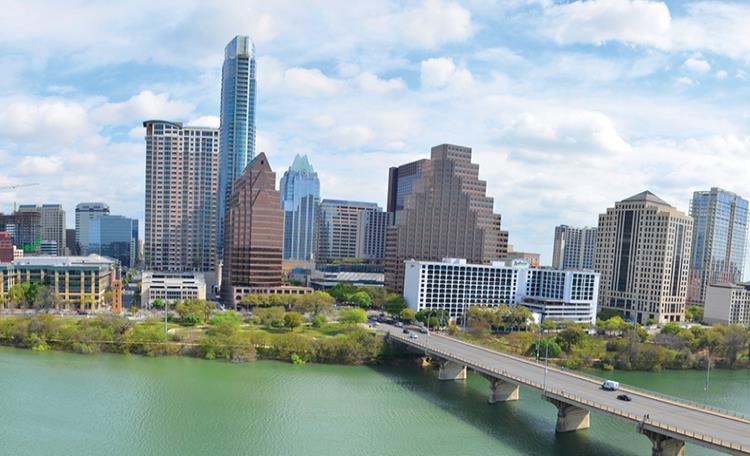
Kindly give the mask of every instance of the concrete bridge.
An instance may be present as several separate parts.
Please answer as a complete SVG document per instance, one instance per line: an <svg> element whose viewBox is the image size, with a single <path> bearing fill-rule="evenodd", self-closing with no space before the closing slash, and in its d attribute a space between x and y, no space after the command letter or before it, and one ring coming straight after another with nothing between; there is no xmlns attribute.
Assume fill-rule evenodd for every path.
<svg viewBox="0 0 750 456"><path fill-rule="evenodd" d="M569 432L590 427L590 412L600 412L634 424L638 432L649 438L652 444L652 455L683 455L685 441L730 454L750 456L750 419L731 412L712 408L622 385L618 392L605 391L600 387L602 380L550 366L546 368L543 364L524 358L491 350L441 335L417 333L418 337L413 339L400 328L388 325L381 325L389 340L403 344L412 349L421 352L439 364L439 380L460 380L466 378L467 369L471 369L489 380L489 403L519 400L519 386L526 386L541 391L542 397L558 408L556 432ZM626 393L633 399L629 402L618 400L616 395Z"/></svg>

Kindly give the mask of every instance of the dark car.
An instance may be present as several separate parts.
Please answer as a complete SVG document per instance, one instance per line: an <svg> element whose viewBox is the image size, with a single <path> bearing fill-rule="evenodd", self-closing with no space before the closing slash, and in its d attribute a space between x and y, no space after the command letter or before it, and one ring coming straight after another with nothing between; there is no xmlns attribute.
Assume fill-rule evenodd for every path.
<svg viewBox="0 0 750 456"><path fill-rule="evenodd" d="M404 334L409 334L410 332L411 331L407 328L404 328L403 331Z"/></svg>
<svg viewBox="0 0 750 456"><path fill-rule="evenodd" d="M632 400L627 394L621 394L617 396L618 401L619 400L626 401L628 402Z"/></svg>

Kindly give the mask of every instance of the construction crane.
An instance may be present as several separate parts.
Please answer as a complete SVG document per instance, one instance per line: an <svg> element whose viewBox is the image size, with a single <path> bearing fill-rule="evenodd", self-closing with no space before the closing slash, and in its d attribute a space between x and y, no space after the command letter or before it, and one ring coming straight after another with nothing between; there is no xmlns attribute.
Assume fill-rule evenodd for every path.
<svg viewBox="0 0 750 456"><path fill-rule="evenodd" d="M18 188L28 187L33 186L40 185L37 183L23 183L25 184L20 184L5 186L0 187L0 191L14 190ZM13 212L16 212L16 202L14 198L13 205Z"/></svg>

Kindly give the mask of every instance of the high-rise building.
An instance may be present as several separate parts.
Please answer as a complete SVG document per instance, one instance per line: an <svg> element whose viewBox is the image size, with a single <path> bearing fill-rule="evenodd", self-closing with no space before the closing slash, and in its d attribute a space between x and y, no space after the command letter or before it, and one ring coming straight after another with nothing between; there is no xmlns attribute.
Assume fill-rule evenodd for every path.
<svg viewBox="0 0 750 456"><path fill-rule="evenodd" d="M144 257L146 269L158 271L214 271L216 258L219 130L214 128L198 127L185 127L180 123L157 120L150 120L143 123L146 130L146 167Z"/></svg>
<svg viewBox="0 0 750 456"><path fill-rule="evenodd" d="M11 235L7 232L0 232L0 263L8 263L14 260L15 247L13 244Z"/></svg>
<svg viewBox="0 0 750 456"><path fill-rule="evenodd" d="M522 305L538 315L540 320L567 321L590 324L595 322L598 296L599 274L592 271L568 271L530 268L528 264L522 261L511 262L493 262L489 264L469 264L463 259L446 258L441 261L428 261L408 260L406 264L404 296L409 306L416 311L441 309L448 311L451 318L459 318L472 306L493 307L504 305Z"/></svg>
<svg viewBox="0 0 750 456"><path fill-rule="evenodd" d="M220 121L220 142L218 212L219 223L218 249L220 253L223 247L224 223L228 201L233 189L233 182L241 176L246 166L255 156L256 65L254 43L246 36L236 36L226 45L222 70Z"/></svg>
<svg viewBox="0 0 750 456"><path fill-rule="evenodd" d="M499 258L507 252L507 232L501 231L501 216L493 212L494 199L486 195L486 182L479 179L479 166L471 162L471 148L446 144L432 147L429 164L420 165L423 173L410 184L411 188L403 200L403 208L395 211L395 224L388 227L386 240L385 285L391 292L402 293L404 277L404 261L410 259L429 261L438 261L445 257L463 258L472 263L488 263Z"/></svg>
<svg viewBox="0 0 750 456"><path fill-rule="evenodd" d="M324 199L319 205L318 224L317 261L326 261L358 258L357 251L358 229L360 222L360 214L367 212L382 212L382 208L375 203L366 202Z"/></svg>
<svg viewBox="0 0 750 456"><path fill-rule="evenodd" d="M253 293L258 289L266 289L282 286L283 222L284 216L280 201L280 192L276 190L276 176L270 166L264 153L260 153L254 158L234 185L227 209L222 287L223 300L236 306L243 295Z"/></svg>
<svg viewBox="0 0 750 456"><path fill-rule="evenodd" d="M0 214L0 231L8 232L11 236L14 245L28 255L33 255L40 252L41 238L41 213L38 211L31 211L19 212L17 211L9 215Z"/></svg>
<svg viewBox="0 0 750 456"><path fill-rule="evenodd" d="M118 260L122 267L126 270L136 266L137 260L138 232L138 220L117 215L102 215L92 220L88 228L89 239L87 245L86 255L93 253Z"/></svg>
<svg viewBox="0 0 750 456"><path fill-rule="evenodd" d="M387 202L387 212L393 213L404 208L404 201L407 195L410 194L414 186L415 181L428 171L431 163L429 159L422 159L396 167L390 167L389 172Z"/></svg>
<svg viewBox="0 0 750 456"><path fill-rule="evenodd" d="M568 269L582 270L593 269L593 262L596 245L596 228L588 227L579 228L566 225L560 225L555 227L552 267L556 269Z"/></svg>
<svg viewBox="0 0 750 456"><path fill-rule="evenodd" d="M721 283L737 284L743 280L743 275L748 229L748 201L733 193L717 188L712 188L708 191L695 191L690 206L690 214L694 219L690 268L690 275L687 301L689 305L704 305L706 298L706 290L709 285Z"/></svg>
<svg viewBox="0 0 750 456"><path fill-rule="evenodd" d="M363 211L358 214L357 229L356 258L372 261L382 262L385 255L385 251L386 231L388 226L392 224L393 217L393 213L378 211Z"/></svg>
<svg viewBox="0 0 750 456"><path fill-rule="evenodd" d="M75 241L78 246L78 251L83 253L85 255L87 248L87 244L89 237L89 225L92 220L101 215L107 215L111 212L107 204L100 202L86 202L84 203L79 203L75 209Z"/></svg>
<svg viewBox="0 0 750 456"><path fill-rule="evenodd" d="M38 213L40 222L39 244L44 253L61 256L65 254L65 239L66 233L65 216L65 212L60 204L44 204L40 206L34 205L20 205L18 209L18 213Z"/></svg>
<svg viewBox="0 0 750 456"><path fill-rule="evenodd" d="M320 200L320 185L317 174L309 162L307 156L296 155L292 165L284 174L280 181L281 201L284 212L284 259L303 260L311 260L314 254L315 242L317 206Z"/></svg>
<svg viewBox="0 0 750 456"><path fill-rule="evenodd" d="M66 229L66 251L65 256L80 256L80 250L76 238L76 229Z"/></svg>
<svg viewBox="0 0 750 456"><path fill-rule="evenodd" d="M600 307L617 310L626 318L642 323L652 320L659 323L684 321L693 222L691 217L676 209L649 191L645 191L616 203L614 207L599 215L594 269L601 274L600 289Z"/></svg>

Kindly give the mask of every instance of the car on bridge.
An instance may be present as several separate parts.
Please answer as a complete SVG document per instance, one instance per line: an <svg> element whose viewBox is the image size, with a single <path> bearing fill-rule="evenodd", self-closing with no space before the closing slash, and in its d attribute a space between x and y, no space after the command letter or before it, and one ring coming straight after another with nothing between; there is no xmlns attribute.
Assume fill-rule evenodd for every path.
<svg viewBox="0 0 750 456"><path fill-rule="evenodd" d="M615 391L619 389L619 383L615 381L609 380L607 380L602 383L601 388L608 391Z"/></svg>
<svg viewBox="0 0 750 456"><path fill-rule="evenodd" d="M619 400L629 402L632 400L629 395L625 394L621 394L617 396L618 401Z"/></svg>

